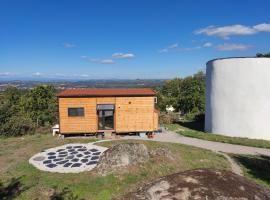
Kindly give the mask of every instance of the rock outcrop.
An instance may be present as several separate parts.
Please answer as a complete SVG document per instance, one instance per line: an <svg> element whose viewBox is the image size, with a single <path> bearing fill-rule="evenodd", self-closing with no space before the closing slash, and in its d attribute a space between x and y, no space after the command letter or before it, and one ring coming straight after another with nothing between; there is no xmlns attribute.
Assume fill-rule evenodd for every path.
<svg viewBox="0 0 270 200"><path fill-rule="evenodd" d="M126 143L122 144L119 144L112 147L103 153L96 168L96 171L101 175L106 175L118 170L124 167L138 163L141 163L146 161L149 159L149 155L147 147L143 144L139 143Z"/></svg>
<svg viewBox="0 0 270 200"><path fill-rule="evenodd" d="M195 169L197 170L192 170L178 173L163 177L142 187L136 192L130 193L118 199L125 200L163 200L167 199L184 200L196 199L200 200L204 199L219 200L266 200L270 199L270 190L265 188L250 181L243 177L228 171L205 169Z"/></svg>

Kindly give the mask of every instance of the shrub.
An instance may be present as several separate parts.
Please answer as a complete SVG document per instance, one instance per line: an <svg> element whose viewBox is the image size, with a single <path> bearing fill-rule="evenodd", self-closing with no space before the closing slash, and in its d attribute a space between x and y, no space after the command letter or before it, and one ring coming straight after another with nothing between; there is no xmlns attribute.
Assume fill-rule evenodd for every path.
<svg viewBox="0 0 270 200"><path fill-rule="evenodd" d="M31 119L25 116L11 116L0 128L0 135L5 136L21 136L26 134L30 134L34 133L35 129L35 126L31 120Z"/></svg>
<svg viewBox="0 0 270 200"><path fill-rule="evenodd" d="M180 117L178 113L166 113L168 114L163 113L161 115L160 113L159 122L161 124L169 124L179 122L179 117Z"/></svg>

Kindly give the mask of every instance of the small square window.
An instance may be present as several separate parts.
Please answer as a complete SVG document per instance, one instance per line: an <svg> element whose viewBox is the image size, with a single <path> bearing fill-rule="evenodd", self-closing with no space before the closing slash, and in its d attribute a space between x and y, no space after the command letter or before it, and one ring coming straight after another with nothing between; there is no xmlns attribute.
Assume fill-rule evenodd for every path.
<svg viewBox="0 0 270 200"><path fill-rule="evenodd" d="M154 97L154 103L157 103L157 97Z"/></svg>
<svg viewBox="0 0 270 200"><path fill-rule="evenodd" d="M68 115L69 117L78 116L84 116L84 108L68 108Z"/></svg>

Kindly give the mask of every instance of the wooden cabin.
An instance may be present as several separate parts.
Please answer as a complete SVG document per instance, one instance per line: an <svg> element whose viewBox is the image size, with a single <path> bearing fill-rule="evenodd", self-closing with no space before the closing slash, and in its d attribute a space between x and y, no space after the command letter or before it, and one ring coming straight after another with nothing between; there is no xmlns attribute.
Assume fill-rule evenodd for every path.
<svg viewBox="0 0 270 200"><path fill-rule="evenodd" d="M117 133L140 132L153 132L158 130L158 112L155 108L156 98L156 93L153 89L147 88L122 88L118 89L112 88L89 88L85 89L66 89L58 94L59 110L59 130L60 134L75 134L102 133L109 131Z"/></svg>

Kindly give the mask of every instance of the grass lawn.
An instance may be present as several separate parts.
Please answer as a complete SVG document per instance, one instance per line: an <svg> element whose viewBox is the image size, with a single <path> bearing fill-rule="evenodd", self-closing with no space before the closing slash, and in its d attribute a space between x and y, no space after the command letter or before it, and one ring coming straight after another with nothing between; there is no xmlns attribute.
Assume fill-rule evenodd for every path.
<svg viewBox="0 0 270 200"><path fill-rule="evenodd" d="M195 130L184 126L179 124L168 124L166 125L165 125L169 130L174 131L184 136L202 139L212 141L225 143L236 144L240 145L256 147L263 148L270 148L270 141L266 140L252 139L238 137L234 137L219 135L217 134L207 133L200 131Z"/></svg>
<svg viewBox="0 0 270 200"><path fill-rule="evenodd" d="M230 156L240 165L243 171L245 176L253 180L259 184L269 187L270 187L270 157L261 155L256 156L250 155L235 155L231 154Z"/></svg>
<svg viewBox="0 0 270 200"><path fill-rule="evenodd" d="M173 159L164 158L160 159L151 159L146 163L131 167L118 173L102 177L97 175L93 172L86 172L75 174L65 174L45 172L37 169L28 163L28 159L36 153L48 148L68 143L83 142L89 142L92 140L86 139L67 139L61 140L51 136L51 134L45 135L36 135L14 138L0 138L0 179L2 186L0 183L0 197L8 194L13 197L9 199L20 199L24 200L35 199L62 199L56 196L70 195L68 199L80 199L105 200L128 192L138 187L142 184L158 177L177 172L197 168L205 168L230 169L228 161L222 156L209 151L184 145L167 143L163 143L144 141L135 141L146 144L149 150L153 150L159 148L165 148L171 152ZM100 143L100 145L109 147L121 142L129 142L128 141L113 141ZM51 197L54 193L54 198Z"/></svg>

